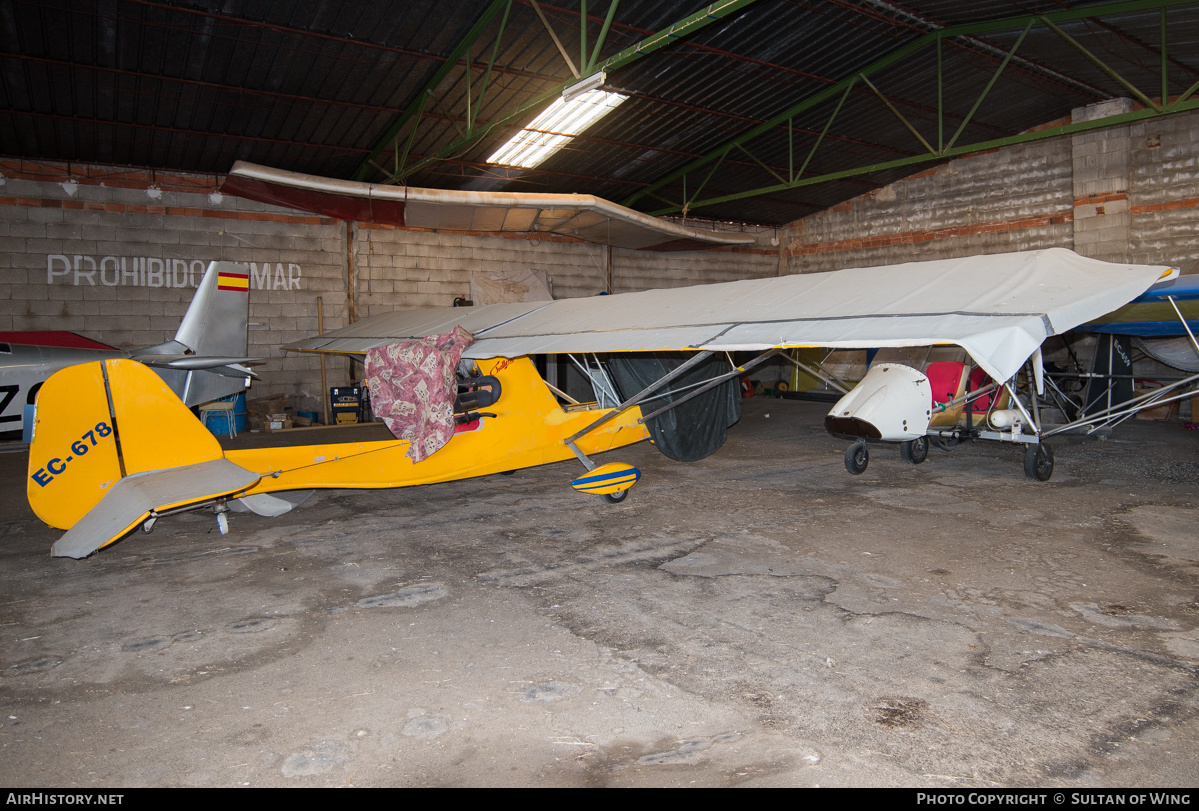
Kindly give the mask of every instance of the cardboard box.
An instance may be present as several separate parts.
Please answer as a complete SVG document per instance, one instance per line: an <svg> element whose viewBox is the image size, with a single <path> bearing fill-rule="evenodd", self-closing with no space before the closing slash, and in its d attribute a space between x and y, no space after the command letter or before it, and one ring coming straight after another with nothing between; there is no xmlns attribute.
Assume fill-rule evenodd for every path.
<svg viewBox="0 0 1199 811"><path fill-rule="evenodd" d="M1175 416L1175 403L1169 403L1150 408L1144 409L1136 413L1136 419L1161 421L1170 419ZM1140 396L1151 392L1161 387L1158 384L1148 385L1139 384L1135 390L1135 396Z"/></svg>

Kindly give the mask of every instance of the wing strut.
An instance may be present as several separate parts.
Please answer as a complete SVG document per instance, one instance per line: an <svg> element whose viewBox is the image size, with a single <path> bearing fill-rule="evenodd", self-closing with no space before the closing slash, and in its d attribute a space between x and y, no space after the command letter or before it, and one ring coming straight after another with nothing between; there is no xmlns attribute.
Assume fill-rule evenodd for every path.
<svg viewBox="0 0 1199 811"><path fill-rule="evenodd" d="M786 351L776 348L763 353L749 362L739 367L734 367L730 372L711 379L698 388L694 390L651 413L641 417L638 422L644 424L653 418L735 377L739 377L769 359Z"/></svg>
<svg viewBox="0 0 1199 811"><path fill-rule="evenodd" d="M580 438L610 421L642 401L648 396L709 358L715 353L710 350L703 350L675 369L638 393L620 404L605 415L578 432L563 441L589 471L595 469L595 465L575 444Z"/></svg>

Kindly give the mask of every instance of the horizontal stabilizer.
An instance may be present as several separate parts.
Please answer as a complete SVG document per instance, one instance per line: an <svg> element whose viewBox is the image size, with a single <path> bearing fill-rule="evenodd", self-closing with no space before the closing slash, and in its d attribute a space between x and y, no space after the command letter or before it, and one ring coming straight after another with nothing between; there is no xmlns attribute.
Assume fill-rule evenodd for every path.
<svg viewBox="0 0 1199 811"><path fill-rule="evenodd" d="M192 465L134 474L121 479L111 486L102 499L52 546L52 556L60 557L83 558L118 539L150 516L151 511L201 502L244 490L258 481L259 475L224 459L216 459Z"/></svg>
<svg viewBox="0 0 1199 811"><path fill-rule="evenodd" d="M134 355L132 359L151 367L164 367L185 370L205 370L225 366L233 366L246 363L262 363L264 358L219 356L215 356L146 354L147 355ZM236 371L237 377L247 374L255 376L247 369Z"/></svg>

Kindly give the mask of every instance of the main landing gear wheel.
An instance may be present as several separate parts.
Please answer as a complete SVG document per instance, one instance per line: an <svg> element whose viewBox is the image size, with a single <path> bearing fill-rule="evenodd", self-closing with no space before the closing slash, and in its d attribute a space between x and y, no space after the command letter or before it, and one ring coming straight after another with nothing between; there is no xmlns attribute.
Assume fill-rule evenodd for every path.
<svg viewBox="0 0 1199 811"><path fill-rule="evenodd" d="M1045 482L1050 479L1054 468L1054 459L1052 451L1049 446L1043 443L1028 445L1025 450L1024 469L1028 479L1041 482Z"/></svg>
<svg viewBox="0 0 1199 811"><path fill-rule="evenodd" d="M918 465L925 461L927 457L929 448L929 442L927 437L921 437L909 441L905 441L900 444L900 453L902 460L914 465Z"/></svg>
<svg viewBox="0 0 1199 811"><path fill-rule="evenodd" d="M858 440L851 445L846 451L844 459L845 466L848 472L854 475L858 475L864 472L867 468L869 460L869 452L865 440Z"/></svg>
<svg viewBox="0 0 1199 811"><path fill-rule="evenodd" d="M603 502L609 504L617 504L623 502L629 493L628 489L609 494L601 494L600 497Z"/></svg>

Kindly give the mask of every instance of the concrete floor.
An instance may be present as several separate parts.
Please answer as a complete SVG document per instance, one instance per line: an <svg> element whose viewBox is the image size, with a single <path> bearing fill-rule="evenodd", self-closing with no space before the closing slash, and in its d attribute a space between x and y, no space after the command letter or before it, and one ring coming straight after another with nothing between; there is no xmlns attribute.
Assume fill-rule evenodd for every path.
<svg viewBox="0 0 1199 811"><path fill-rule="evenodd" d="M978 443L907 467L893 448L875 448L868 472L851 478L841 465L845 444L824 434L821 405L754 399L723 450L699 464L674 464L646 444L618 453L645 473L625 504L612 507L568 489L576 462L432 487L372 492L326 491L280 519L235 514L230 535L220 537L210 514L175 516L82 562L48 557L57 533L37 522L24 501L24 453L0 453L0 785L23 786L904 786L908 787L1199 786L1199 540L1199 436L1176 424L1131 424L1106 442L1056 443L1057 471L1047 485L1026 481L1018 449Z"/></svg>

